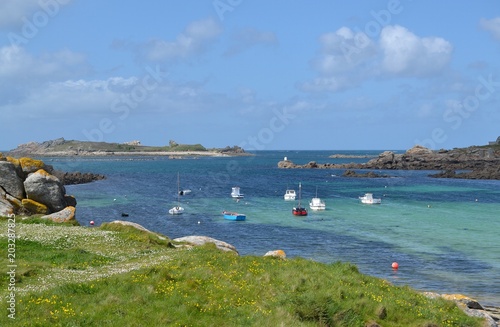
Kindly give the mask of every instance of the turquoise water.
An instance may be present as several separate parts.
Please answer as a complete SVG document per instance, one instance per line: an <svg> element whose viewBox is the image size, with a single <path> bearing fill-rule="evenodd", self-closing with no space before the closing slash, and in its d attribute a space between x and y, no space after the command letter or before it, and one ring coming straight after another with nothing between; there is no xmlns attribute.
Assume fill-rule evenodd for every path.
<svg viewBox="0 0 500 327"><path fill-rule="evenodd" d="M77 219L85 226L92 220L97 224L118 219L127 219L173 238L189 235L207 235L233 244L242 255L262 255L269 250L283 249L289 257L300 256L323 262L348 261L357 265L361 272L383 278L399 285L408 285L416 289L448 293L462 293L476 298L485 304L500 305L500 243L498 235L500 228L500 181L478 181L429 178L427 171L379 171L394 178L343 178L341 170L285 170L277 168L277 162L285 156L296 163L319 162L349 162L355 159L328 159L328 155L335 153L358 154L376 154L380 151L262 151L251 157L225 158L203 158L172 160L163 157L149 158L122 158L44 159L58 169L105 174L108 178L103 181L67 187L67 192L78 198ZM323 212L309 212L308 217L294 217L290 209L297 203L283 201L283 195L287 187L298 189L298 182L302 183L302 204L306 206L316 192L326 202L327 210ZM176 204L177 172L180 173L181 187L192 189L192 194L180 198L186 212L183 216L168 216L168 209ZM225 221L220 213L224 210L237 211L247 214L247 220L243 222ZM359 203L358 197L369 191L383 200L381 205L370 206ZM238 202L230 198L231 186L240 186L245 198ZM392 261L398 261L400 269L394 272L391 267ZM123 212L128 213L129 217L121 218ZM369 159L356 159L360 163Z"/></svg>

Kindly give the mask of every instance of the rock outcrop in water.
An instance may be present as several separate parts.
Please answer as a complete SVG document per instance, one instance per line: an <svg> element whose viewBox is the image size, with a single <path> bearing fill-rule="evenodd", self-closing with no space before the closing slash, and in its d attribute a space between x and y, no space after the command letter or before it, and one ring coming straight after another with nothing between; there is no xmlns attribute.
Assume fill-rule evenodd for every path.
<svg viewBox="0 0 500 327"><path fill-rule="evenodd" d="M439 170L443 172L430 176L434 177L457 178L482 179L500 179L500 146L495 145L434 151L424 147L417 145L402 154L398 154L391 151L385 151L375 158L370 160L366 163L359 164L355 163L343 164L336 164L328 163L320 164L313 161L303 165L298 165L289 160L283 160L278 163L278 167L287 169L296 168L337 169L362 169L385 170Z"/></svg>

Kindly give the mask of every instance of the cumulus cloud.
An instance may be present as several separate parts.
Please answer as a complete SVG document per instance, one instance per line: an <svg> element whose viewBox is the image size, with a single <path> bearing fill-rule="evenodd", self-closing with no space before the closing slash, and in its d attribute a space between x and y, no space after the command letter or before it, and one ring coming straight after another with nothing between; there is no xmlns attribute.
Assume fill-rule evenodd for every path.
<svg viewBox="0 0 500 327"><path fill-rule="evenodd" d="M323 34L319 39L320 48L319 55L312 60L312 66L319 76L310 81L299 84L299 88L307 92L337 92L360 85L363 81L396 76L407 77L428 77L442 72L451 59L453 48L450 42L438 37L420 37L401 26L396 25L392 26L386 26L382 29L378 40L372 40L364 32L356 32L347 27L343 27L334 32Z"/></svg>
<svg viewBox="0 0 500 327"><path fill-rule="evenodd" d="M495 17L497 18L487 19L483 18L481 19L479 24L481 28L489 32L495 40L500 41L500 17Z"/></svg>
<svg viewBox="0 0 500 327"><path fill-rule="evenodd" d="M347 27L343 27L334 32L324 34L319 38L320 46L320 55L312 61L313 66L320 74L329 76L333 74L350 70L360 64L365 60L374 55L374 43L362 32L355 32Z"/></svg>
<svg viewBox="0 0 500 327"><path fill-rule="evenodd" d="M356 32L347 27L343 27L334 32L326 33L320 36L319 40L320 48L318 55L311 61L311 65L316 72L321 75L311 81L307 81L298 85L299 88L307 92L338 92L358 85L362 75L365 75L372 70L371 65L376 54L376 48L374 42L367 37L363 32Z"/></svg>
<svg viewBox="0 0 500 327"><path fill-rule="evenodd" d="M442 71L443 69L450 61L453 48L449 42L439 37L419 37L402 26L385 26L381 33L380 40L380 46L383 53L382 65L386 72L400 75L411 76L425 76L434 74Z"/></svg>
<svg viewBox="0 0 500 327"><path fill-rule="evenodd" d="M206 19L190 23L183 32L177 36L176 40L172 41L158 40L152 40L141 46L144 57L151 61L165 61L179 59L185 59L198 54L206 50L209 45L216 40L221 33L222 29L219 24L212 19Z"/></svg>
<svg viewBox="0 0 500 327"><path fill-rule="evenodd" d="M253 29L245 29L234 34L231 40L231 44L228 49L225 53L226 56L232 56L240 53L250 48L261 45L268 46L273 46L278 44L278 40L275 34L271 32L260 31Z"/></svg>
<svg viewBox="0 0 500 327"><path fill-rule="evenodd" d="M0 48L0 80L5 79L9 79L10 83L15 83L16 80L28 76L32 79L45 78L55 79L68 76L76 71L74 70L88 69L85 56L65 49L57 52L45 54L39 57L32 56L23 47L15 46L6 46Z"/></svg>
<svg viewBox="0 0 500 327"><path fill-rule="evenodd" d="M70 78L76 74L82 76L88 75L91 69L84 55L67 50L63 50L52 53L48 53L38 56L34 56L21 47L17 46L0 47L0 84L3 86L0 89L0 102L7 103L18 100L26 95L27 89L36 88L49 82L55 82L64 80Z"/></svg>

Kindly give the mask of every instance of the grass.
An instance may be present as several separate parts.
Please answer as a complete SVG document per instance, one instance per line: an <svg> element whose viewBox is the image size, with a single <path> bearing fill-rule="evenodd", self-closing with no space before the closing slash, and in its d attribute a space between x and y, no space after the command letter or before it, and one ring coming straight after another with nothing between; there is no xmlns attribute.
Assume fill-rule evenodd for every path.
<svg viewBox="0 0 500 327"><path fill-rule="evenodd" d="M452 302L439 299L430 299L408 287L396 287L384 280L360 274L355 266L347 263L322 264L299 258L284 260L269 257L243 256L221 251L210 245L190 249L173 247L173 242L166 237L137 230L128 226L106 225L98 228L47 224L16 220L16 320L9 319L6 310L0 317L0 326L277 326L364 326L375 322L382 326L481 326L481 320L467 316ZM0 219L0 247L7 249L7 220ZM4 274L0 280L0 293L4 299L8 293L9 276ZM0 262L4 268L8 265L5 254Z"/></svg>

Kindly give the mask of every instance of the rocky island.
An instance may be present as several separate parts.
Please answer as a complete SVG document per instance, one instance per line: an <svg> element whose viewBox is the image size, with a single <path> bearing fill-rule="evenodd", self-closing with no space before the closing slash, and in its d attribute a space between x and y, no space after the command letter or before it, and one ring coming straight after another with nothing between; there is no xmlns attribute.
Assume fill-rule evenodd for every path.
<svg viewBox="0 0 500 327"><path fill-rule="evenodd" d="M397 154L391 151L382 152L378 157L372 159L365 163L353 163L343 164L325 163L321 164L313 161L303 165L294 164L291 160L283 160L278 163L278 167L287 169L294 168L337 169L362 169L385 170L436 170L441 172L429 176L436 177L452 178L475 179L495 179L500 180L500 144L494 143L484 146L473 146L466 148L457 148L450 150L440 150L436 151L417 145L402 154Z"/></svg>
<svg viewBox="0 0 500 327"><path fill-rule="evenodd" d="M7 152L8 155L16 157L26 156L37 157L62 156L124 156L141 155L170 156L174 158L190 156L239 156L250 155L238 146L227 146L224 148L216 148L208 149L200 144L180 144L170 139L168 146L150 146L142 145L140 141L134 141L122 143L115 143L69 140L62 138L41 142L31 142L19 145L16 149L11 150Z"/></svg>

